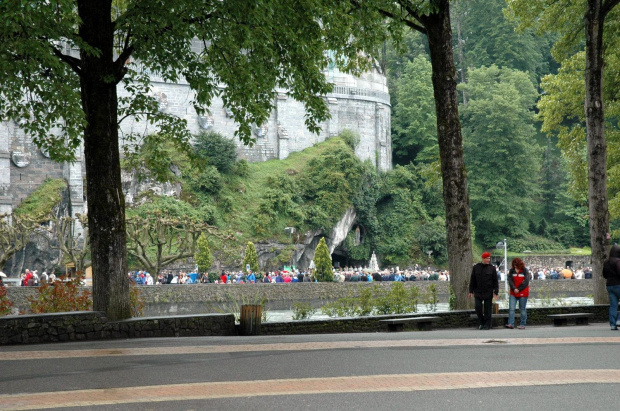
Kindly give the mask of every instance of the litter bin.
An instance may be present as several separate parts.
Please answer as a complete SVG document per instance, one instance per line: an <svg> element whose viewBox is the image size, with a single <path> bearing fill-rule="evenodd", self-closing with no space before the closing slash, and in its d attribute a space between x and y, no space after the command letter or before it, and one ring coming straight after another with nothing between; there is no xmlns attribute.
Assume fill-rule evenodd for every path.
<svg viewBox="0 0 620 411"><path fill-rule="evenodd" d="M240 324L240 335L259 335L260 333L262 314L262 305L241 305Z"/></svg>

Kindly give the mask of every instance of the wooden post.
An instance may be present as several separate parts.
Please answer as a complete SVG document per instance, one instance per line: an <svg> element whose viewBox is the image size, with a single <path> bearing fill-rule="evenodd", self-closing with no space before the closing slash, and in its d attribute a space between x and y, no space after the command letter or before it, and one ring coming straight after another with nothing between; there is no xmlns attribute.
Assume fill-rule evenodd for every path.
<svg viewBox="0 0 620 411"><path fill-rule="evenodd" d="M243 335L256 335L260 334L261 323L262 315L262 305L241 305L240 324L240 333Z"/></svg>

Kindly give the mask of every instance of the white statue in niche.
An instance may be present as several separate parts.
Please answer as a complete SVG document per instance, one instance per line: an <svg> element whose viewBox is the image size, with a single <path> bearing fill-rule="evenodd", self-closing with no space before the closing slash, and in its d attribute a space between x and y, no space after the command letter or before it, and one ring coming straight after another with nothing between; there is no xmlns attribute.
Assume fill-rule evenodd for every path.
<svg viewBox="0 0 620 411"><path fill-rule="evenodd" d="M200 128L201 128L208 131L213 129L214 123L214 117L208 114L203 116L198 116L198 120Z"/></svg>
<svg viewBox="0 0 620 411"><path fill-rule="evenodd" d="M45 147L41 147L40 150L41 153L44 157L49 158L50 158L50 155L48 149Z"/></svg>
<svg viewBox="0 0 620 411"><path fill-rule="evenodd" d="M159 111L164 112L168 109L168 105L169 105L168 101L167 96L165 93L161 92L157 92L153 95L156 100L157 100L158 104Z"/></svg>
<svg viewBox="0 0 620 411"><path fill-rule="evenodd" d="M369 269L373 272L379 271L379 268L377 258L375 252L373 251L369 265Z"/></svg>
<svg viewBox="0 0 620 411"><path fill-rule="evenodd" d="M260 126L255 125L254 130L255 135L260 138L266 137L268 131L268 127L266 123Z"/></svg>
<svg viewBox="0 0 620 411"><path fill-rule="evenodd" d="M288 130L285 128L281 126L278 126L278 137L281 139L288 139Z"/></svg>

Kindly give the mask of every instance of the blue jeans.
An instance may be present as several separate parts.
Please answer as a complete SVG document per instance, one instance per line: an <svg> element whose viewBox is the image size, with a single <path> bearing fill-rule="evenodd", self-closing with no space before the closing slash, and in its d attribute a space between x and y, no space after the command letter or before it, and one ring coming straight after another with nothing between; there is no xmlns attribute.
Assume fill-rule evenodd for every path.
<svg viewBox="0 0 620 411"><path fill-rule="evenodd" d="M518 299L519 304L520 316L520 325L525 326L527 319L527 315L526 306L528 297L516 297L510 294L509 303L509 313L508 324L514 326L515 318L515 310Z"/></svg>
<svg viewBox="0 0 620 411"><path fill-rule="evenodd" d="M607 286L606 288L608 292L610 304L609 309L609 319L611 327L616 327L617 322L618 318L618 304L620 297L620 284L615 286Z"/></svg>

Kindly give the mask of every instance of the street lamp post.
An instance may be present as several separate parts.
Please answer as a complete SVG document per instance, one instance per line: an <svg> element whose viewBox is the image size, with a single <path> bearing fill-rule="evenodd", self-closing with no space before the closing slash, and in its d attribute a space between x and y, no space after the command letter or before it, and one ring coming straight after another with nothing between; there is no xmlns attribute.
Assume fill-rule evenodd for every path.
<svg viewBox="0 0 620 411"><path fill-rule="evenodd" d="M504 276L505 290L507 299L509 294L508 289L508 283L507 278L508 274L507 259L507 242L505 238L503 242L501 242L501 241L496 244L496 248L502 248L503 246L504 252L504 263L503 261L504 269Z"/></svg>

